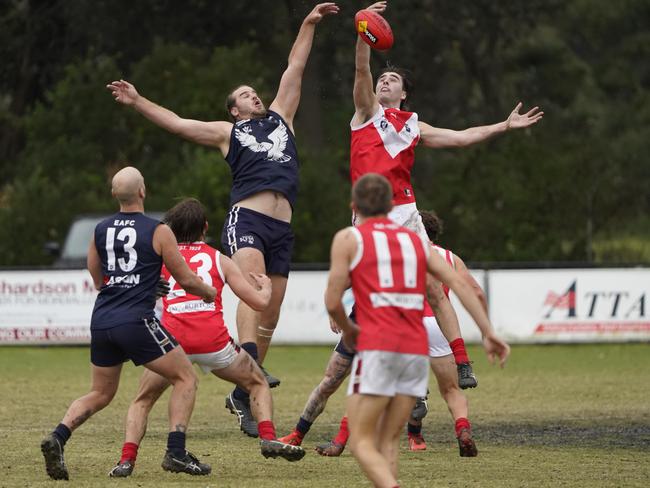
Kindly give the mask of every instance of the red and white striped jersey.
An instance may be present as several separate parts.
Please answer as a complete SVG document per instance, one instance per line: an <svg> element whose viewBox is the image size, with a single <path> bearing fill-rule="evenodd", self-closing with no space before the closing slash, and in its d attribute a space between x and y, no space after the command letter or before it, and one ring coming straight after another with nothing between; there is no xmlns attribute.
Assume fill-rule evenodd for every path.
<svg viewBox="0 0 650 488"><path fill-rule="evenodd" d="M456 267L454 258L454 254L449 250L443 248L435 244L430 243L432 248L439 253L440 256L447 261L450 266L455 269ZM425 302L424 317L435 317L435 314L432 309L428 302ZM442 285L445 295L449 298L449 287L443 283Z"/></svg>
<svg viewBox="0 0 650 488"><path fill-rule="evenodd" d="M359 126L352 126L351 141L350 168L352 185L362 176L368 173L379 173L388 179L392 187L394 204L399 205L415 202L415 197L411 183L411 170L414 163L414 151L420 137L417 113L392 108L386 109L380 106L376 114L367 122Z"/></svg>
<svg viewBox="0 0 650 488"><path fill-rule="evenodd" d="M162 274L165 279L170 282L170 293L163 298L163 309L162 322L165 328L174 335L187 354L199 354L215 352L225 347L230 338L229 333L224 323L222 307L222 291L225 284L225 280L220 261L220 252L203 242L197 242L189 244L178 244L179 251L189 266L204 282L216 288L217 292L215 303L206 303L199 297L188 293L177 284L165 266L162 269Z"/></svg>
<svg viewBox="0 0 650 488"><path fill-rule="evenodd" d="M422 321L424 308L427 265L426 264L429 248L417 234L403 227L398 226L387 218L372 218L357 227L350 228L357 240L357 252L350 266L350 275L356 308L356 320L360 327L360 332L357 343L357 350L379 350L402 353L419 354L428 355L427 334Z"/></svg>

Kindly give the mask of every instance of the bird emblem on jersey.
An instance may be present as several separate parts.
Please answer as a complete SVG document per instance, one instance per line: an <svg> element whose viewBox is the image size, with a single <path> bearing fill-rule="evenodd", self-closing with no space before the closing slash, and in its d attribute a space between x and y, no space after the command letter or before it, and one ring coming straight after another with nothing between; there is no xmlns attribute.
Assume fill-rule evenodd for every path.
<svg viewBox="0 0 650 488"><path fill-rule="evenodd" d="M267 160L283 163L288 161L292 158L284 154L288 139L288 135L286 126L280 122L277 128L270 133L267 137L270 142L262 141L261 143L251 132L250 127L246 126L241 130L237 128L235 130L235 136L242 146L249 149L254 152L267 152Z"/></svg>

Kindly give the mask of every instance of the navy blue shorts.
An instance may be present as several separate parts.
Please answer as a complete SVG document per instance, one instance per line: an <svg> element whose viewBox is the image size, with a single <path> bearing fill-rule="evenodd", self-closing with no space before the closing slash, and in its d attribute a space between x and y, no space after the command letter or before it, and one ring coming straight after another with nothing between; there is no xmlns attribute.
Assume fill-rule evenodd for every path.
<svg viewBox="0 0 650 488"><path fill-rule="evenodd" d="M243 207L234 206L230 209L223 227L221 242L225 254L230 257L239 249L252 247L259 250L264 256L267 275L281 275L287 277L289 273L294 241L294 236L289 223L282 221Z"/></svg>
<svg viewBox="0 0 650 488"><path fill-rule="evenodd" d="M165 330L156 317L106 329L91 329L91 364L102 367L108 367L120 364L130 359L137 366L148 363L172 351L178 344L172 334Z"/></svg>
<svg viewBox="0 0 650 488"><path fill-rule="evenodd" d="M334 349L336 352L349 359L353 359L357 351L350 351L344 344L341 338ZM356 307L354 304L349 315L350 320L354 322L356 321Z"/></svg>

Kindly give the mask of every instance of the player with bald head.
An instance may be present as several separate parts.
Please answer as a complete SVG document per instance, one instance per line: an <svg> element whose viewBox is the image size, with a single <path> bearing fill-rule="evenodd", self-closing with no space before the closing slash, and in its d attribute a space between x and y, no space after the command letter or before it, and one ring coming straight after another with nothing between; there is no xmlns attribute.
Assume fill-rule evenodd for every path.
<svg viewBox="0 0 650 488"><path fill-rule="evenodd" d="M118 201L122 205L128 205L137 204L139 198L145 199L145 188L144 179L139 170L133 167L126 167L116 173L112 180L112 194Z"/></svg>
<svg viewBox="0 0 650 488"><path fill-rule="evenodd" d="M60 423L41 443L47 474L54 479L68 479L69 475L64 459L64 447L74 430L111 402L117 390L123 362L130 360L137 366L141 365L165 378L173 387L169 402L169 432L166 452L162 464L164 470L195 475L210 474L210 466L202 463L185 449L185 434L194 405L197 377L187 357L172 335L168 333L155 317L156 287L159 280L163 263L180 286L188 292L198 296L208 303L214 302L217 289L208 285L192 272L178 250L176 239L168 226L144 215L145 184L142 175L136 168L127 167L117 172L112 181L112 194L119 201L120 211L96 225L89 247L87 265L98 293L91 319L91 346L90 350L92 378L91 391L73 402Z"/></svg>
<svg viewBox="0 0 650 488"><path fill-rule="evenodd" d="M263 312L256 312L240 300L237 312L238 339L242 347L262 365L277 324L286 288L294 242L294 236L290 224L296 201L299 178L298 173L299 165L293 122L300 100L303 73L310 53L316 26L324 17L338 13L339 7L333 2L317 4L304 20L289 55L287 67L282 76L275 98L267 109L254 87L242 83L227 95L226 108L231 121L200 121L183 118L141 96L133 85L123 80L115 81L107 86L117 102L130 106L160 127L191 141L218 149L231 167L233 181L230 199L231 208L226 218L222 232L222 249L240 268L246 277L250 272L267 274L271 278L273 291L269 306ZM244 390L238 388L226 398L226 405L237 418L243 431L254 438L258 436L256 423L251 413L248 396ZM265 373L272 388L281 382Z"/></svg>

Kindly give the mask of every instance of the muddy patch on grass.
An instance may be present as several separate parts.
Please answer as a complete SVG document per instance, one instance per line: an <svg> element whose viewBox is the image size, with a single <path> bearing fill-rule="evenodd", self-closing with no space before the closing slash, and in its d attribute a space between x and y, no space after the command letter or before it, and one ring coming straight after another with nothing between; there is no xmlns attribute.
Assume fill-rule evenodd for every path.
<svg viewBox="0 0 650 488"><path fill-rule="evenodd" d="M477 442L504 446L513 445L572 447L580 448L589 447L604 449L611 448L620 448L650 451L650 424L595 424L587 425L581 423L554 421L542 424L538 423L494 423L486 424L474 423L473 428L473 434ZM424 429L430 431L429 437L440 439L449 433L444 429L428 429Z"/></svg>

